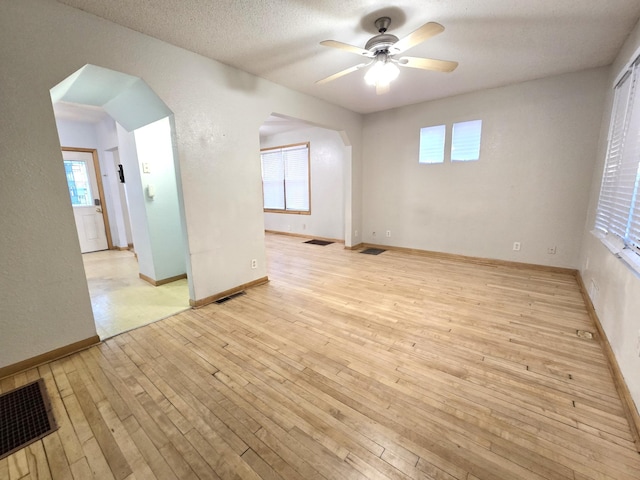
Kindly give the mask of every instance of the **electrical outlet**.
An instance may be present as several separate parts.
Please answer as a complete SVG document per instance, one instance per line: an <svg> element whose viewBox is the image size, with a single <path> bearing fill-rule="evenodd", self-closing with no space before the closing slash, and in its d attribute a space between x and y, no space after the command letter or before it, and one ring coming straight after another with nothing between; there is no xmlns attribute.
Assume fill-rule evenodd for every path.
<svg viewBox="0 0 640 480"><path fill-rule="evenodd" d="M372 237L375 237L376 236L376 232L374 230L372 233Z"/></svg>
<svg viewBox="0 0 640 480"><path fill-rule="evenodd" d="M386 232L386 237L391 237L391 232L392 231L388 230Z"/></svg>
<svg viewBox="0 0 640 480"><path fill-rule="evenodd" d="M355 230L354 235L356 237L358 237L358 232L359 234L358 230Z"/></svg>
<svg viewBox="0 0 640 480"><path fill-rule="evenodd" d="M513 250L516 251L520 251L521 249L521 243L519 242L514 242L513 245Z"/></svg>
<svg viewBox="0 0 640 480"><path fill-rule="evenodd" d="M256 269L257 267L257 259L252 259L251 262L251 267L252 269Z"/></svg>
<svg viewBox="0 0 640 480"><path fill-rule="evenodd" d="M551 254L552 255L556 254L556 246L552 246L554 247L548 247L547 250L547 254Z"/></svg>

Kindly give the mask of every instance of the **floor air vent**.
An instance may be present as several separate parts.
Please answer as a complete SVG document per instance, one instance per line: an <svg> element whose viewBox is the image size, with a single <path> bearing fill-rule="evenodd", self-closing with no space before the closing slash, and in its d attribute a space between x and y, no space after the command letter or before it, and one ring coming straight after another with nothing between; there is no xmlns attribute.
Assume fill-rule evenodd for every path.
<svg viewBox="0 0 640 480"><path fill-rule="evenodd" d="M372 248L368 248L366 249L361 251L360 253L371 255L378 255L386 251L385 249Z"/></svg>
<svg viewBox="0 0 640 480"><path fill-rule="evenodd" d="M53 415L51 406L43 380L39 380L0 395L0 459L4 458L16 451L44 437L58 428Z"/></svg>
<svg viewBox="0 0 640 480"><path fill-rule="evenodd" d="M245 291L241 291L236 293L235 293L225 297L219 299L214 302L214 303L219 304L221 304L233 299L239 296L245 295L246 293Z"/></svg>
<svg viewBox="0 0 640 480"><path fill-rule="evenodd" d="M333 243L335 242L329 241L314 239L313 239L311 240L310 240L303 242L309 244L325 246Z"/></svg>

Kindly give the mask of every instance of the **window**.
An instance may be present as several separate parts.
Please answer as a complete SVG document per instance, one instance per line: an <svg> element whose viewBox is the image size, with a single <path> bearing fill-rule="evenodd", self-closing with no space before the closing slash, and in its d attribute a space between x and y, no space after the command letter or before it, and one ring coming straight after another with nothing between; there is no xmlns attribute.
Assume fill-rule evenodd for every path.
<svg viewBox="0 0 640 480"><path fill-rule="evenodd" d="M473 120L464 122L454 123L452 129L451 153L449 157L452 162L457 161L474 161L479 159L481 138L482 120ZM446 125L436 125L438 126L424 127L420 129L420 137L419 163L431 164L444 163L445 159L445 151Z"/></svg>
<svg viewBox="0 0 640 480"><path fill-rule="evenodd" d="M454 123L453 126L451 156L451 161L474 161L479 159L481 135L482 120L475 120L466 122Z"/></svg>
<svg viewBox="0 0 640 480"><path fill-rule="evenodd" d="M89 206L93 205L91 200L92 196L91 195L89 178L87 170L86 163L82 161L76 161L64 160L64 165L72 206Z"/></svg>
<svg viewBox="0 0 640 480"><path fill-rule="evenodd" d="M639 85L640 69L640 56L632 64L615 87L614 100L607 152L596 217L595 227L607 240L608 246L617 253L624 249L626 254L632 252L636 255L640 255L640 139L640 89ZM616 243L620 246L617 250L613 247Z"/></svg>
<svg viewBox="0 0 640 480"><path fill-rule="evenodd" d="M445 125L437 125L439 126L425 127L421 128L420 133L420 140L419 163L443 163L444 161L445 135L446 129Z"/></svg>
<svg viewBox="0 0 640 480"><path fill-rule="evenodd" d="M310 214L310 186L309 163L309 143L299 144L265 149L261 150L261 158L263 185L264 210L269 212Z"/></svg>

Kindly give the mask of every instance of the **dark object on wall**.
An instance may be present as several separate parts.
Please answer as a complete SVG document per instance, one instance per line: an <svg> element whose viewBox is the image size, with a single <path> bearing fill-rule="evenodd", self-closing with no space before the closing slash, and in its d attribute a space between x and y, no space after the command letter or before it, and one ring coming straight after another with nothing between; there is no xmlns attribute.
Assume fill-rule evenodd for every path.
<svg viewBox="0 0 640 480"><path fill-rule="evenodd" d="M125 183L125 180L123 166L122 164L118 164L118 173L120 181L120 183Z"/></svg>

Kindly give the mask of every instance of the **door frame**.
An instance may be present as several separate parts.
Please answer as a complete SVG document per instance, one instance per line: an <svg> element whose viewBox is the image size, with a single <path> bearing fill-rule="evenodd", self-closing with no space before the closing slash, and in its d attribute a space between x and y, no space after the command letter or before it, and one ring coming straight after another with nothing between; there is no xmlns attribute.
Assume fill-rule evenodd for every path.
<svg viewBox="0 0 640 480"><path fill-rule="evenodd" d="M108 250L112 250L114 249L111 236L110 227L106 205L103 186L102 179L98 157L96 149L81 148L73 147L61 147L61 151L79 152L92 153L93 162L98 188L98 192L101 205L103 221L104 224Z"/></svg>

